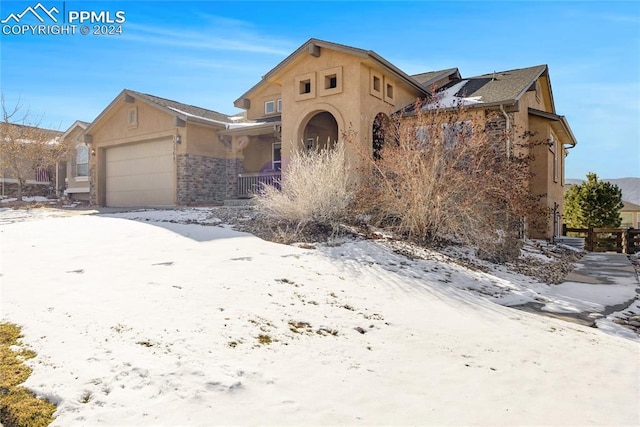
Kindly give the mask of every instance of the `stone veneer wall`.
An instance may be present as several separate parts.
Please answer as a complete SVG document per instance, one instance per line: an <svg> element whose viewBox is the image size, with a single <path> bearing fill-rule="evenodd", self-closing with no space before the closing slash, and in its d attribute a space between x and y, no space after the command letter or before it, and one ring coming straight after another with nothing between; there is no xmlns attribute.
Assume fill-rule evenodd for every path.
<svg viewBox="0 0 640 427"><path fill-rule="evenodd" d="M96 167L92 165L90 166L89 179L89 184L90 188L89 195L89 204L93 206L97 206L97 194L96 185L95 185L97 181L96 178Z"/></svg>
<svg viewBox="0 0 640 427"><path fill-rule="evenodd" d="M217 203L223 202L227 198L236 196L237 170L239 165L236 159L225 159L189 154L177 155L177 205L187 205Z"/></svg>
<svg viewBox="0 0 640 427"><path fill-rule="evenodd" d="M494 142L500 141L500 142L504 141L506 129L506 121L504 115L498 113L485 123L485 130L488 135L489 141ZM513 126L514 117L512 113L508 113L510 120ZM510 133L511 138L514 134L514 130L512 126Z"/></svg>

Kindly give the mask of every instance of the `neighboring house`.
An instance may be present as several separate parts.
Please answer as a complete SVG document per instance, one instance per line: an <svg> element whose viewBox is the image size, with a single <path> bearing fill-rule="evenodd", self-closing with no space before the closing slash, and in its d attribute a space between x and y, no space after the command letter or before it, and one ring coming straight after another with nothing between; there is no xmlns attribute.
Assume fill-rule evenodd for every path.
<svg viewBox="0 0 640 427"><path fill-rule="evenodd" d="M625 228L635 228L640 229L640 206L631 202L623 201L624 207L620 210L620 214L622 221L620 227Z"/></svg>
<svg viewBox="0 0 640 427"><path fill-rule="evenodd" d="M36 155L27 148L22 148L6 150L6 147L0 147L0 197L16 197L18 190L18 176L22 176L24 181L22 190L23 196L45 196L54 195L56 188L64 188L64 164L33 165L38 162L31 158ZM13 143L28 144L34 143L57 144L62 132L54 130L20 124L8 123L1 123L0 144L9 144Z"/></svg>
<svg viewBox="0 0 640 427"><path fill-rule="evenodd" d="M457 68L430 72L410 76L374 52L319 40L311 39L265 74L261 80L233 103L236 107L246 110L244 117L231 117L212 111L125 89L82 133L90 153L89 174L91 201L96 204L110 206L165 206L207 203L220 203L226 199L246 196L261 182L272 182L286 172L288 160L296 148L321 148L334 143L346 131L356 131L360 147L346 147L350 160L357 161L359 153L376 151L383 142L377 136L376 128L393 114L410 106L418 99L430 98L433 90L452 99L461 99L479 115L490 111L499 113L500 119L491 124L497 134L508 133L515 139L515 131L534 133L533 138L547 142L533 149L535 175L530 182L530 189L549 210L548 226L542 230L528 230L532 237L550 238L560 230L563 201L564 158L576 142L566 119L556 113L547 66L543 65L464 78ZM70 137L83 126L79 125L67 132Z"/></svg>

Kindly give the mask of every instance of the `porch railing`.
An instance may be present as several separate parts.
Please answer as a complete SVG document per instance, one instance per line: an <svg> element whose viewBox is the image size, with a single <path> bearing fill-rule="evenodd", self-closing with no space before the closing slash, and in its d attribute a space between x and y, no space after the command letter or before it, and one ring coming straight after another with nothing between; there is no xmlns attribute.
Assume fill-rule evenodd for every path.
<svg viewBox="0 0 640 427"><path fill-rule="evenodd" d="M281 171L275 171L271 172L249 173L238 174L238 197L249 197L258 191L263 184L279 187L281 178Z"/></svg>

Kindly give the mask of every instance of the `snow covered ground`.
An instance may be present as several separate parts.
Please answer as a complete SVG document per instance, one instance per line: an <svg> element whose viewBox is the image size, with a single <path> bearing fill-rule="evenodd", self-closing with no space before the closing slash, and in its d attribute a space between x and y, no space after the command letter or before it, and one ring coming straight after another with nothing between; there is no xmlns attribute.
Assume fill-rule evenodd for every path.
<svg viewBox="0 0 640 427"><path fill-rule="evenodd" d="M22 325L26 343L39 354L30 363L35 370L25 385L59 405L55 425L336 425L640 425L640 342L613 323L609 333L496 305L543 300L547 306L567 311L599 308L630 296L620 288L607 297L545 285L502 269L487 271L469 269L438 253L426 251L417 260L404 257L398 242L353 241L307 248L274 244L219 224L206 209L140 212L105 215L79 215L72 212L40 209L27 211L0 210L0 229L2 289L1 298L2 320Z"/></svg>

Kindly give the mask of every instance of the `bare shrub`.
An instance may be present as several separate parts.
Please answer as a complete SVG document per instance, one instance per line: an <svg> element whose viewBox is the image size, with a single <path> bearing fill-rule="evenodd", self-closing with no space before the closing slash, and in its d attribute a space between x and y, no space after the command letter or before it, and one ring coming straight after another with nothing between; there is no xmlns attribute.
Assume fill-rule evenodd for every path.
<svg viewBox="0 0 640 427"><path fill-rule="evenodd" d="M448 235L478 247L480 256L496 262L503 262L519 255L519 241L524 217L530 224L539 222L544 216L544 210L529 190L530 170L530 139L528 135L518 138L513 135L498 131L502 127L496 125L502 117L483 110L473 110L461 105L441 107L436 104L416 104L411 113L395 116L384 131L384 146L372 157L370 151L362 154L361 184L356 198L357 210L369 214L376 225L390 228L401 234L422 242L432 242L441 235Z"/></svg>
<svg viewBox="0 0 640 427"><path fill-rule="evenodd" d="M264 185L256 196L256 209L275 225L279 234L283 233L287 236L281 236L281 241L294 240L306 231L314 230L322 234L328 232L334 233L346 215L354 194L345 155L345 147L343 141L338 141L334 147L317 150L297 150L292 156L279 186Z"/></svg>

